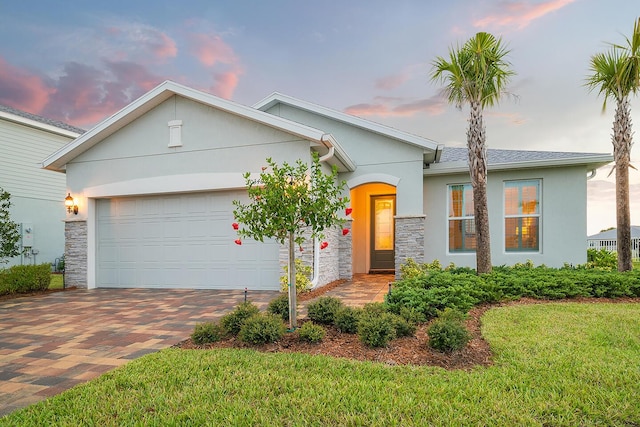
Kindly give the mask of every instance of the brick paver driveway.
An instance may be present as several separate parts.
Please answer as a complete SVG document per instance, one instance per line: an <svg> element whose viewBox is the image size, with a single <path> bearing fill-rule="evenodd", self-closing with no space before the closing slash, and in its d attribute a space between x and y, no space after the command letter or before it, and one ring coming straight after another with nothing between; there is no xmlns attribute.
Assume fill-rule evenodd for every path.
<svg viewBox="0 0 640 427"><path fill-rule="evenodd" d="M244 291L123 289L97 289L93 290L73 290L43 295L0 301L0 416L48 397L96 377L135 358L173 345L187 338L196 323L217 319L244 300ZM247 298L263 308L278 292L249 291Z"/></svg>

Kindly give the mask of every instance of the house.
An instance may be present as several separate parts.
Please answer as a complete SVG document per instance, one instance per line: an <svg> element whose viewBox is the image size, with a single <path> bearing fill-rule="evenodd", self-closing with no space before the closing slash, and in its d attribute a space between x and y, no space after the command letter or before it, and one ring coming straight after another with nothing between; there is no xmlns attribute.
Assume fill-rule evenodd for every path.
<svg viewBox="0 0 640 427"><path fill-rule="evenodd" d="M6 265L52 263L61 258L64 252L64 212L61 208L66 194L66 184L64 175L40 168L42 159L53 151L62 147L83 133L83 130L64 123L35 115L0 104L0 150L3 154L3 164L0 170L0 187L11 194L10 218L20 226L21 239L20 243L21 255L7 260Z"/></svg>
<svg viewBox="0 0 640 427"><path fill-rule="evenodd" d="M597 250L604 249L611 252L617 252L617 228L613 228L587 237L588 248L592 248ZM640 260L640 226L631 226L631 255L633 260L636 261Z"/></svg>
<svg viewBox="0 0 640 427"><path fill-rule="evenodd" d="M285 252L276 243L245 241L242 246L234 245L232 200L245 198L243 172L259 173L268 156L278 163L309 159L316 151L327 168L335 166L348 185L344 195L350 197L353 210L347 225L351 233L329 230L326 250L313 249L314 281L319 286L356 273L396 270L407 258L475 266L473 218L468 173L462 149L447 148L433 141L277 93L249 108L169 81L168 80L45 159L42 166L48 170L66 173L67 189L78 209L66 214L67 282L80 287L134 287L254 289L277 289ZM586 184L588 174L613 159L607 154L562 153L492 150L489 155L488 195L494 264L511 264L528 260L549 265L585 262Z"/></svg>

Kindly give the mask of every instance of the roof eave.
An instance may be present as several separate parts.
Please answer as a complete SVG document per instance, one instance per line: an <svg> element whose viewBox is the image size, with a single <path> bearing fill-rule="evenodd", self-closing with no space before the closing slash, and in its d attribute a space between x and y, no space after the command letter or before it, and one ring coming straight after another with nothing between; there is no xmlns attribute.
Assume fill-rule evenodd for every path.
<svg viewBox="0 0 640 427"><path fill-rule="evenodd" d="M434 141L408 133L355 116L344 113L283 94L275 92L253 105L253 108L263 111L265 111L280 103L303 109L327 117L365 129L378 134L429 150L437 150L439 144Z"/></svg>
<svg viewBox="0 0 640 427"><path fill-rule="evenodd" d="M610 155L604 155L600 156L586 156L571 158L539 160L488 164L488 171L510 170L517 169L546 168L552 168L568 166L578 166L583 165L591 169L596 169L612 162L614 158ZM424 169L423 175L439 175L469 172L467 161L458 161L456 162L450 162L433 164L428 168Z"/></svg>
<svg viewBox="0 0 640 427"><path fill-rule="evenodd" d="M3 111L0 111L0 117L12 122L41 130L52 133L67 137L76 138L82 134L65 129L49 124L43 123L24 117L7 112Z"/></svg>

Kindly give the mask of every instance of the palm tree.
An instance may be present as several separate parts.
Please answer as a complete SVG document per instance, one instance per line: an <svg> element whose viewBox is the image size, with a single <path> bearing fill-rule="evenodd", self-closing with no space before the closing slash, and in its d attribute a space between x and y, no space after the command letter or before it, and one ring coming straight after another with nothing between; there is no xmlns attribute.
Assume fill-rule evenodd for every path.
<svg viewBox="0 0 640 427"><path fill-rule="evenodd" d="M509 69L510 64L504 59L509 52L504 46L501 39L484 32L479 32L461 47L449 49L449 58L437 57L433 64L431 79L445 85L443 91L449 102L459 108L466 104L470 106L469 127L467 133L467 141L470 176L473 190L474 208L474 217L476 232L476 264L478 273L489 273L492 267L490 246L489 223L486 188L487 178L486 142L485 127L483 121L483 109L497 104L500 98L505 92L506 84L515 73Z"/></svg>
<svg viewBox="0 0 640 427"><path fill-rule="evenodd" d="M615 99L616 105L612 139L616 177L616 211L618 271L627 271L632 269L631 244L631 231L629 193L629 179L630 155L632 143L632 133L631 113L629 99L631 95L636 93L640 87L640 17L635 23L632 38L626 38L626 45L618 45L612 44L607 52L595 54L591 57L590 66L591 76L587 78L586 85L590 91L598 89L600 95L604 95L603 113L606 109L606 103L609 98Z"/></svg>

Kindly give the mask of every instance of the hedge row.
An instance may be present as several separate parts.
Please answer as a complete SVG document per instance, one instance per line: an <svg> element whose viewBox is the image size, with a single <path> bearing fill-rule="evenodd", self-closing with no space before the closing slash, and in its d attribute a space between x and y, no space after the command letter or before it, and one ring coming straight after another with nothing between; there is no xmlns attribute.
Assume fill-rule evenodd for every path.
<svg viewBox="0 0 640 427"><path fill-rule="evenodd" d="M512 267L495 267L491 273L478 275L468 269L457 269L441 270L425 268L421 271L395 283L393 290L386 298L386 303L392 312L399 313L402 308L412 309L423 314L429 319L434 318L439 310L450 308L466 312L474 306L480 303L519 299L525 297L541 299L556 299L582 297L640 297L640 271L634 271L622 273L595 269L585 269L534 267L526 264Z"/></svg>
<svg viewBox="0 0 640 427"><path fill-rule="evenodd" d="M18 265L5 269L0 270L0 295L35 292L36 291L43 291L48 289L51 281L51 268L49 264L42 264L38 265Z"/></svg>

